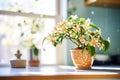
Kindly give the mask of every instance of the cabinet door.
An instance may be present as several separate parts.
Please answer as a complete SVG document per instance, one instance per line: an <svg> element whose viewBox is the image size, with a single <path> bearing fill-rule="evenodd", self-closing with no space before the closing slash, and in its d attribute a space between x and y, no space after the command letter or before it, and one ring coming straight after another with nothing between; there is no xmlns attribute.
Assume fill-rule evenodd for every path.
<svg viewBox="0 0 120 80"><path fill-rule="evenodd" d="M120 10L120 0L85 0L85 4L88 6L92 6L101 7L114 8L119 8Z"/></svg>

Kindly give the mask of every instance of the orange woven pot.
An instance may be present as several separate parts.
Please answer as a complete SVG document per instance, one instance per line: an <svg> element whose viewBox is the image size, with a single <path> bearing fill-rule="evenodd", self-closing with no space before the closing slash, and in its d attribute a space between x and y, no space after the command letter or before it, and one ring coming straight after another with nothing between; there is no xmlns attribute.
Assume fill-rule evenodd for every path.
<svg viewBox="0 0 120 80"><path fill-rule="evenodd" d="M71 54L72 60L75 66L79 69L91 69L94 59L94 56L91 56L91 55L88 50L85 50L82 54L82 49L73 49L72 51L71 49Z"/></svg>

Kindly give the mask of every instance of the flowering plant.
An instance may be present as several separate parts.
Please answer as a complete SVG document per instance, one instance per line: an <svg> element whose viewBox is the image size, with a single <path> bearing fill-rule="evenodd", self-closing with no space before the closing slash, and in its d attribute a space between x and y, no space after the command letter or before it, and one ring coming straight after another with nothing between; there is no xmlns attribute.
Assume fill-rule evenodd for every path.
<svg viewBox="0 0 120 80"><path fill-rule="evenodd" d="M107 51L109 47L110 43L109 42L109 38L108 40L104 40L102 37L101 33L101 29L93 23L89 20L91 19L79 18L78 19L77 15L73 16L72 14L72 16L60 23L55 26L53 32L46 37L44 38L43 42L47 39L49 41L55 46L57 46L57 45L62 43L64 39L68 39L75 44L77 48L81 48L84 52L85 49L89 50L92 56L95 55L96 51L95 53L95 47L99 47L97 48L104 50L102 51Z"/></svg>
<svg viewBox="0 0 120 80"><path fill-rule="evenodd" d="M23 47L29 49L33 49L35 56L38 56L38 52L41 47L40 42L41 44L42 36L42 32L44 30L40 28L43 28L44 24L42 17L38 18L30 18L22 17L10 18L11 17L7 18L7 20L4 20L0 30L0 34L3 34L4 36L3 40L2 38L2 43L4 46L13 47L13 48L20 47L18 48ZM8 20L9 19L9 22Z"/></svg>

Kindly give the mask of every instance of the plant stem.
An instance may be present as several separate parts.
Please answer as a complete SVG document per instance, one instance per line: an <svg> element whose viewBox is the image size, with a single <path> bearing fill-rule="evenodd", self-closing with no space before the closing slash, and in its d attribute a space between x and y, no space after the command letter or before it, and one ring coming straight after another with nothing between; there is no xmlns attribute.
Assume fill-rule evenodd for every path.
<svg viewBox="0 0 120 80"><path fill-rule="evenodd" d="M70 38L70 40L78 46L79 46L77 43Z"/></svg>
<svg viewBox="0 0 120 80"><path fill-rule="evenodd" d="M71 37L68 35L66 35L70 40L71 41L76 45L78 46L76 47L79 47L81 43L77 40L76 39Z"/></svg>

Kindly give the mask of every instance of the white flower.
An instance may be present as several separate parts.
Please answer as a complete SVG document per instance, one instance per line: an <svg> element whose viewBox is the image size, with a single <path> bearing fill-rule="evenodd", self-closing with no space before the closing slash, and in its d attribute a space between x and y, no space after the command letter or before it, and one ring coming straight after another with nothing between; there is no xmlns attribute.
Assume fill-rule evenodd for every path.
<svg viewBox="0 0 120 80"><path fill-rule="evenodd" d="M85 22L84 29L87 30L90 28L91 20L88 18Z"/></svg>
<svg viewBox="0 0 120 80"><path fill-rule="evenodd" d="M34 46L39 49L41 48L41 39L42 41L41 36L42 36L41 33L43 30L43 28L41 31L41 27L44 27L44 21L42 17L42 19L36 18L32 18L30 19L22 17L23 18L16 17L16 19L15 20L11 18L10 17L10 21L6 20L7 19L9 18L7 18L6 17L5 22L4 21L2 22L6 25L0 24L1 25L0 34L6 35L5 36L5 37L2 42L2 44L9 47L9 46L12 47L10 46L14 47L19 45L20 46L22 45L23 47L32 48ZM13 22L15 21L16 23Z"/></svg>
<svg viewBox="0 0 120 80"><path fill-rule="evenodd" d="M108 40L109 43L110 41L110 37L109 36L107 40Z"/></svg>
<svg viewBox="0 0 120 80"><path fill-rule="evenodd" d="M22 43L23 41L23 45L27 47L28 48L29 48L33 45L31 36L27 35L28 36L24 36L22 40L23 40Z"/></svg>
<svg viewBox="0 0 120 80"><path fill-rule="evenodd" d="M94 33L97 34L101 35L101 29L97 30L95 30Z"/></svg>
<svg viewBox="0 0 120 80"><path fill-rule="evenodd" d="M76 15L71 15L71 17L73 20L78 18L78 16Z"/></svg>

